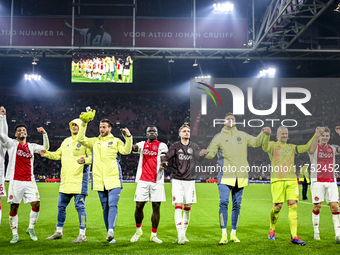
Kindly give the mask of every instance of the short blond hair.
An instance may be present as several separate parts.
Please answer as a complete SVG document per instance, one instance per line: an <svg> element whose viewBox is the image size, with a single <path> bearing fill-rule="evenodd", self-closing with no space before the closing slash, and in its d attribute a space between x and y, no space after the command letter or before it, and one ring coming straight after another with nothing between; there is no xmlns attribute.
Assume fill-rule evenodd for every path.
<svg viewBox="0 0 340 255"><path fill-rule="evenodd" d="M226 114L225 119L229 116L231 116L235 119L236 119L233 113L230 112Z"/></svg>
<svg viewBox="0 0 340 255"><path fill-rule="evenodd" d="M190 126L186 124L184 124L179 128L179 131L180 133L183 128L188 128L190 131Z"/></svg>

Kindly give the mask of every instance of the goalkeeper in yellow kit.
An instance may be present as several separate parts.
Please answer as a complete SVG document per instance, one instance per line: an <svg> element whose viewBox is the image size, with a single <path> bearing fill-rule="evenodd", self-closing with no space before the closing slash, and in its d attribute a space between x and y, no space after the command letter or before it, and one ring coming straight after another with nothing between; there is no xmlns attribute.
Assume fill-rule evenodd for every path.
<svg viewBox="0 0 340 255"><path fill-rule="evenodd" d="M266 136L263 142L262 147L263 150L268 153L271 161L271 191L273 199L273 207L270 213L270 229L268 238L275 241L275 225L284 201L287 201L288 209L288 217L291 233L291 244L306 245L306 242L302 241L297 235L298 216L297 213L297 202L299 199L299 192L294 163L295 154L307 152L315 138L318 139L323 131L323 128L316 128L316 132L309 142L305 145L301 145L287 144L288 136L288 130L286 127L280 126L277 131L277 142L269 141L270 136Z"/></svg>

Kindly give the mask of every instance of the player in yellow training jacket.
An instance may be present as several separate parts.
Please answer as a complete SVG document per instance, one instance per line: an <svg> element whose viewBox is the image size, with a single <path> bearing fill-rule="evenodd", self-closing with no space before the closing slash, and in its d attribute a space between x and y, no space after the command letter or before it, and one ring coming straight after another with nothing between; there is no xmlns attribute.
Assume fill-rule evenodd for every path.
<svg viewBox="0 0 340 255"><path fill-rule="evenodd" d="M58 211L58 215L56 228L56 232L51 236L45 239L48 240L61 239L63 236L63 228L66 217L66 209L72 197L74 197L75 207L78 212L79 222L79 236L71 243L78 243L87 241L85 236L86 226L86 220L85 199L88 194L89 166L92 161L92 152L88 149L77 142L77 137L80 125L83 122L79 119L74 119L69 124L72 135L64 140L56 152L44 151L40 151L40 156L55 160L61 160L61 164L62 166L60 175L61 179L59 190Z"/></svg>
<svg viewBox="0 0 340 255"><path fill-rule="evenodd" d="M271 162L271 191L273 199L273 207L270 213L270 229L268 238L275 241L275 225L284 201L287 201L288 207L288 217L291 233L291 244L306 245L306 242L302 241L297 235L298 216L297 213L297 202L299 199L299 192L297 180L294 163L295 154L303 153L308 151L314 139L318 139L323 131L322 128L318 127L312 139L305 145L301 145L287 144L288 136L288 130L286 127L280 126L277 131L277 142L269 141L270 137L266 137L263 142L262 149L269 154Z"/></svg>
<svg viewBox="0 0 340 255"><path fill-rule="evenodd" d="M241 201L242 203L243 188L248 185L248 175L249 165L247 159L247 147L257 147L261 146L263 140L266 135L269 136L271 132L270 127L264 127L261 132L256 138L244 132L237 130L235 117L232 113L228 113L225 118L226 122L220 133L216 134L207 149L208 153L205 157L208 159L213 159L217 153L218 157L218 166L221 168L218 177L218 187L220 194L220 208L219 212L220 222L220 226L222 230L222 237L219 243L222 245L228 243L226 227L227 227L229 198L230 192L232 195L233 206L232 215L232 230L230 236L231 241L236 242L241 242L236 236L236 232L240 215ZM203 155L206 151L202 150Z"/></svg>
<svg viewBox="0 0 340 255"><path fill-rule="evenodd" d="M119 162L119 154L126 155L130 154L132 149L132 137L129 130L126 128L120 130L124 136L126 143L124 144L120 139L113 136L111 132L113 125L111 121L107 119L100 120L100 134L98 137L90 138L86 138L85 134L88 122L94 118L95 111L90 111L86 113L83 113L80 117L83 121L80 127L78 137L78 141L83 145L92 150L93 154L92 173L93 171L93 190L97 190L99 195L102 206L105 225L108 233L106 240L111 243L115 243L114 235L114 231L116 224L118 210L117 206L119 199L122 186L122 171Z"/></svg>

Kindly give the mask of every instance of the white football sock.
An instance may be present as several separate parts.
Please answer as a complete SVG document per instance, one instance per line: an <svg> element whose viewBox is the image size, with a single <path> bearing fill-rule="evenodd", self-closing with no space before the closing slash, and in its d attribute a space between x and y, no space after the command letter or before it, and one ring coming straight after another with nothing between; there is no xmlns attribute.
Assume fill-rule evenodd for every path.
<svg viewBox="0 0 340 255"><path fill-rule="evenodd" d="M190 209L192 208L184 208L183 219L183 232L185 236L189 223L190 219Z"/></svg>
<svg viewBox="0 0 340 255"><path fill-rule="evenodd" d="M320 216L318 212L317 215L313 209L312 218L312 220L314 229L314 233L319 233L319 222Z"/></svg>
<svg viewBox="0 0 340 255"><path fill-rule="evenodd" d="M9 221L10 227L12 231L12 233L13 235L18 234L18 215L16 214L15 216L11 216L10 214L9 218Z"/></svg>
<svg viewBox="0 0 340 255"><path fill-rule="evenodd" d="M30 229L34 229L34 227L38 219L39 215L39 211L36 212L36 211L31 210L30 214L30 218L29 227Z"/></svg>
<svg viewBox="0 0 340 255"><path fill-rule="evenodd" d="M181 234L183 229L182 220L182 207L180 206L176 206L175 209L175 223L178 234L179 235Z"/></svg>
<svg viewBox="0 0 340 255"><path fill-rule="evenodd" d="M334 227L335 232L335 236L336 236L340 235L340 231L339 216L340 216L339 212L333 212L332 215Z"/></svg>

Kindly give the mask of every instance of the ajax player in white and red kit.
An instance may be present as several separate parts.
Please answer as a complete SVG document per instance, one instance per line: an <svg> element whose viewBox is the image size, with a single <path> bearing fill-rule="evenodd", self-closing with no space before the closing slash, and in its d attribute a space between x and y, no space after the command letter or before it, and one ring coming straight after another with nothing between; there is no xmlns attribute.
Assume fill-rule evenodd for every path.
<svg viewBox="0 0 340 255"><path fill-rule="evenodd" d="M319 215L321 208L321 203L325 200L330 206L335 232L335 242L340 244L340 222L339 215L340 217L339 208L339 194L334 170L335 162L335 155L339 155L339 146L329 145L328 142L330 138L330 129L326 127L318 142L315 140L310 147L309 154L311 162L311 190L313 202L313 210L312 217L314 229L314 239L320 240L319 223ZM336 127L336 131L340 136L340 127Z"/></svg>
<svg viewBox="0 0 340 255"><path fill-rule="evenodd" d="M9 217L9 221L13 236L11 243L15 243L19 241L18 230L18 217L17 213L21 200L24 199L24 203L30 203L32 207L30 214L30 219L29 226L26 232L33 241L38 241L34 230L34 226L36 223L39 215L40 203L40 198L33 172L33 166L34 158L33 153L37 153L42 150L49 150L49 143L46 131L41 127L37 128L37 131L43 134L44 145L43 146L33 143L26 143L27 133L25 125L16 125L15 132L16 139L10 139L2 130L3 123L6 110L1 106L0 117L0 142L3 143L8 152L9 158L9 162L7 167L6 180L10 180L8 192L8 203L11 204Z"/></svg>
<svg viewBox="0 0 340 255"><path fill-rule="evenodd" d="M5 169L5 159L6 149L0 141L0 224L1 226L2 211L1 207L1 203L2 197L5 197L6 195L5 182L5 175L4 177ZM6 118L4 115L4 121L2 124L2 130L7 136L8 134L8 128L6 120ZM6 113L4 108L2 106L1 110L0 108L1 114L5 115Z"/></svg>
<svg viewBox="0 0 340 255"><path fill-rule="evenodd" d="M168 150L167 145L157 140L158 132L156 126L149 126L146 131L147 141L140 142L132 147L132 152L140 154L140 157L136 177L137 186L135 194L136 207L135 214L135 218L137 230L133 237L131 238L130 242L137 242L142 233L143 210L145 203L152 202L153 213L151 218L152 224L152 231L150 241L157 243L162 243L162 241L157 238L157 229L160 218L160 203L166 201L164 186L164 170L159 167L164 157Z"/></svg>

